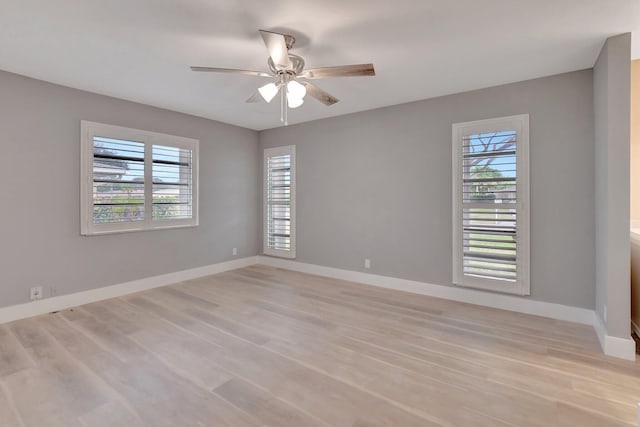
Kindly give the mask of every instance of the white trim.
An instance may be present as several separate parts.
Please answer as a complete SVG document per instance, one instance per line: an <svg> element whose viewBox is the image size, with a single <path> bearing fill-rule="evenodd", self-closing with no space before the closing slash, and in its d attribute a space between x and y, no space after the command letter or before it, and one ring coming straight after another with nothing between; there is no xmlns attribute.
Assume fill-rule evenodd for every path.
<svg viewBox="0 0 640 427"><path fill-rule="evenodd" d="M579 323L593 325L593 310L533 300L521 297L493 293L485 291L459 287L433 284L341 269L264 256L258 256L258 262L269 266L360 283L385 288L392 289L472 304L512 311Z"/></svg>
<svg viewBox="0 0 640 427"><path fill-rule="evenodd" d="M295 145L284 146L269 148L265 149L263 155L263 254L271 256L294 259L296 258L296 163L296 154ZM287 154L291 156L291 178L290 225L290 250L285 250L273 249L268 247L268 219L267 200L268 190L267 186L268 178L268 158L272 156L279 156Z"/></svg>
<svg viewBox="0 0 640 427"><path fill-rule="evenodd" d="M530 239L529 198L529 114L511 116L452 124L452 188L453 260L453 283L458 286L474 288L519 295L530 295L529 265ZM462 145L463 137L470 134L479 134L499 132L514 129L517 133L516 161L517 165L517 202L515 206L517 210L517 277L515 283L501 280L465 275L463 271L463 249L462 236L463 208L471 205L463 203L462 190ZM505 207L498 204L496 207Z"/></svg>
<svg viewBox="0 0 640 427"><path fill-rule="evenodd" d="M40 315L106 299L113 298L145 290L169 285L252 265L257 264L257 256L243 258L171 273L146 278L71 294L63 295L8 307L0 308L0 324L29 317Z"/></svg>
<svg viewBox="0 0 640 427"><path fill-rule="evenodd" d="M607 335L606 327L601 317L594 311L593 325L604 353L610 356L628 360L635 361L636 357L636 347L635 342L631 337L627 338L623 338Z"/></svg>

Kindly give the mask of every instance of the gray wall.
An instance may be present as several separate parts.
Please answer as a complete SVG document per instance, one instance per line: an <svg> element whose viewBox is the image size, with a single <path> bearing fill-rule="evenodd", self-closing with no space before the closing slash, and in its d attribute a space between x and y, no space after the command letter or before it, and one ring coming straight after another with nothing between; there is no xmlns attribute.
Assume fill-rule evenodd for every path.
<svg viewBox="0 0 640 427"><path fill-rule="evenodd" d="M55 285L59 295L229 260L234 246L239 250L238 258L257 254L258 176L256 168L259 162L258 137L256 132L208 120L63 87L0 71L0 181L2 185L0 218L0 307L28 301L29 287ZM79 202L80 158L80 123L81 119L200 139L200 226L196 228L141 232L89 237L80 237Z"/></svg>
<svg viewBox="0 0 640 427"><path fill-rule="evenodd" d="M596 196L595 201L596 223L596 311L606 325L608 335L626 338L630 337L630 264L629 260L630 246L629 226L630 222L630 101L631 37L629 33L609 38L604 45L594 68L594 105Z"/></svg>
<svg viewBox="0 0 640 427"><path fill-rule="evenodd" d="M372 260L372 273L445 285L452 283L451 144L451 123L525 113L530 113L531 159L531 299L589 308L595 305L595 276L593 100L592 69L555 76L265 131L260 133L261 148L295 144L297 159L297 261L364 272L364 257Z"/></svg>

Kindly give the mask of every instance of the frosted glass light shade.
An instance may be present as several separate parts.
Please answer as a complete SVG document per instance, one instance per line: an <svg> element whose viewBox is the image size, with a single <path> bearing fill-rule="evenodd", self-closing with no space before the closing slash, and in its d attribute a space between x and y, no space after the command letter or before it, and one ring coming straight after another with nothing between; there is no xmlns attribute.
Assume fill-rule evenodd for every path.
<svg viewBox="0 0 640 427"><path fill-rule="evenodd" d="M293 96L288 95L287 100L289 108L293 109L301 106L304 102L303 98L291 97Z"/></svg>
<svg viewBox="0 0 640 427"><path fill-rule="evenodd" d="M263 98L267 103L270 103L273 98L275 97L278 92L279 88L273 83L269 83L259 88L258 91Z"/></svg>
<svg viewBox="0 0 640 427"><path fill-rule="evenodd" d="M292 80L287 83L287 89L289 97L303 99L306 94L306 87L298 82L294 80Z"/></svg>

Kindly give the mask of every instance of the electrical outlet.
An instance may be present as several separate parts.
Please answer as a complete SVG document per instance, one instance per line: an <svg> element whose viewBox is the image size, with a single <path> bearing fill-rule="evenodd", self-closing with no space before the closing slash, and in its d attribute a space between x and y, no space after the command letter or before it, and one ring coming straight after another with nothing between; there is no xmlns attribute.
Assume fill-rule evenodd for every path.
<svg viewBox="0 0 640 427"><path fill-rule="evenodd" d="M32 287L30 290L30 300L37 300L42 299L43 295L43 289L42 285L37 287Z"/></svg>
<svg viewBox="0 0 640 427"><path fill-rule="evenodd" d="M370 269L371 267L371 263L370 259L365 259L364 265L365 269Z"/></svg>
<svg viewBox="0 0 640 427"><path fill-rule="evenodd" d="M238 252L237 248L233 248L232 250L232 254L233 256L237 256Z"/></svg>

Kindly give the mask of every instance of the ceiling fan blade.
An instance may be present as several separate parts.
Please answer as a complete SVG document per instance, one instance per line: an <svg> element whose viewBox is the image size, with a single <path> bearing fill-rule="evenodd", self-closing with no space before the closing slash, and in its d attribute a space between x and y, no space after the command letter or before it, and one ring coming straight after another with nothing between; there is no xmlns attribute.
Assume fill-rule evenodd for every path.
<svg viewBox="0 0 640 427"><path fill-rule="evenodd" d="M340 101L333 96L323 90L312 84L308 82L299 82L304 85L307 91L307 94L328 106L332 105Z"/></svg>
<svg viewBox="0 0 640 427"><path fill-rule="evenodd" d="M263 30L259 30L271 58L278 69L283 69L289 67L289 59L285 36L282 34Z"/></svg>
<svg viewBox="0 0 640 427"><path fill-rule="evenodd" d="M259 102L263 100L263 98L257 90L254 94L245 101L247 103L255 103Z"/></svg>
<svg viewBox="0 0 640 427"><path fill-rule="evenodd" d="M208 72L229 73L247 75L263 77L273 77L273 75L265 72L246 70L233 69L219 68L205 67L191 66L191 71L204 72Z"/></svg>
<svg viewBox="0 0 640 427"><path fill-rule="evenodd" d="M373 64L358 64L354 65L350 65L308 69L302 72L299 76L309 79L314 79L334 77L370 76L375 76L375 72Z"/></svg>

